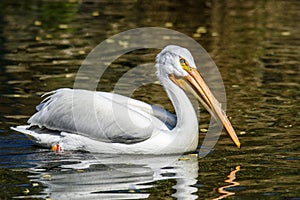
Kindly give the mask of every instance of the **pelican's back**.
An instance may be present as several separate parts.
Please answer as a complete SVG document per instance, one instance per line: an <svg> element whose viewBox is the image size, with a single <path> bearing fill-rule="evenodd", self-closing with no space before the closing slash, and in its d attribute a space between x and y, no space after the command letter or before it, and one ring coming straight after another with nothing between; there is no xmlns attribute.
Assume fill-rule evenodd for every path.
<svg viewBox="0 0 300 200"><path fill-rule="evenodd" d="M75 89L60 89L51 93L37 108L38 112L33 115L27 122L32 126L44 127L48 129L78 134L100 141L107 142L133 143L145 140L151 136L154 129L165 129L176 121L170 113L158 108L153 109L153 106L127 97L115 94L103 92L97 92Z"/></svg>

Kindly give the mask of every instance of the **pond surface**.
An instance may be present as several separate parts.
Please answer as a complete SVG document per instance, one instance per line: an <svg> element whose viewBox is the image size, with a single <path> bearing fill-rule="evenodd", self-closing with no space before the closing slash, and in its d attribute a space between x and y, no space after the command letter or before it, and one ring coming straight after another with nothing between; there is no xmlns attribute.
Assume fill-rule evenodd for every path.
<svg viewBox="0 0 300 200"><path fill-rule="evenodd" d="M299 130L300 114L300 2L296 0L234 1L161 1L157 2L129 1L35 1L1 0L0 5L0 163L0 199L22 198L35 199L177 199L300 199L300 163L299 159L300 147ZM206 49L217 65L224 81L227 98L227 111L242 143L242 149L237 149L223 133L216 146L206 157L200 159L193 155L169 156L130 156L93 154L78 152L67 152L61 155L35 146L24 136L9 129L13 126L25 124L27 120L35 111L35 107L40 101L43 93L62 87L73 87L77 71L88 53L102 41L120 32L144 26L163 27L175 30L192 37ZM111 91L119 78L129 70L140 64L153 63L157 50L152 49L133 52L120 57L112 64L98 86L98 90ZM148 84L135 91L132 97L154 104L158 104L171 111L173 109L161 86L157 84ZM207 113L201 113L201 130L207 129L210 117ZM206 133L200 132L200 141Z"/></svg>

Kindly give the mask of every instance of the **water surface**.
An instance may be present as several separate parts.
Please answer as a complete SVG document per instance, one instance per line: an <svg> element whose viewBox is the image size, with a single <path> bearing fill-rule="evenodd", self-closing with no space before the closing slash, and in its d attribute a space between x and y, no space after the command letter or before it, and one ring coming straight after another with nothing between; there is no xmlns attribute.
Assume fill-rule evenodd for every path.
<svg viewBox="0 0 300 200"><path fill-rule="evenodd" d="M299 121L300 89L299 85L300 47L300 2L295 0L237 1L188 1L176 2L162 1L156 2L132 1L33 1L1 0L0 5L0 139L0 199L22 198L41 199L49 198L54 199L103 199L107 198L124 199L172 199L176 198L200 199L300 199L299 176ZM224 82L227 96L227 111L242 143L242 149L237 150L224 133L212 152L204 158L199 159L192 155L178 156L133 156L92 155L80 152L57 154L47 149L41 149L35 146L23 135L11 131L9 127L24 124L35 111L35 107L40 101L43 93L62 87L72 87L79 66L89 52L102 41L122 31L143 26L165 27L184 33L198 41L209 53L218 66ZM140 64L153 63L157 50L142 50L124 55L113 63L98 86L98 90L111 91L119 78L129 70ZM173 108L160 85L151 83L140 88L133 95L134 97L153 104L158 104L173 112ZM208 128L209 115L202 111L200 129ZM201 141L206 133L200 133Z"/></svg>

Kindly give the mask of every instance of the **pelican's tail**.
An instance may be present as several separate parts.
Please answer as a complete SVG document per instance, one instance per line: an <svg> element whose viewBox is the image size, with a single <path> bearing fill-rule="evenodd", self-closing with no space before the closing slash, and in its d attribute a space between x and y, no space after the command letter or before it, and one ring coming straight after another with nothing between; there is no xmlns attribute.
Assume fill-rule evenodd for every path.
<svg viewBox="0 0 300 200"><path fill-rule="evenodd" d="M61 138L61 133L57 131L52 131L48 129L46 129L35 127L28 125L22 125L24 126L11 127L12 130L19 132L25 135L37 145L45 147L50 148L55 144L58 143Z"/></svg>

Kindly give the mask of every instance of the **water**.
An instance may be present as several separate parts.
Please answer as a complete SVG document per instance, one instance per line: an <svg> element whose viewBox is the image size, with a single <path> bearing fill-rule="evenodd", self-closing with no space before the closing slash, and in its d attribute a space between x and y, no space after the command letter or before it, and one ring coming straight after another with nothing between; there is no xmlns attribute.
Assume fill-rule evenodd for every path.
<svg viewBox="0 0 300 200"><path fill-rule="evenodd" d="M185 198L190 199L300 199L299 178L299 121L300 11L300 2L279 0L255 1L184 1L180 2L106 1L30 1L2 0L0 4L0 83L0 190L0 199L22 198L41 199L45 198L58 199L103 199L107 198L132 199L136 198L163 199ZM25 124L27 120L35 111L35 106L39 103L41 94L62 87L72 87L76 73L83 59L94 47L107 38L122 31L143 26L168 27L193 37L208 51L218 66L225 85L227 97L227 111L242 143L242 149L236 149L224 133L212 152L204 158L199 159L192 155L178 156L125 156L93 155L77 152L59 154L36 147L24 136L10 130L10 126ZM119 77L138 64L152 63L157 50L144 50L122 56L111 67L98 87L99 90L110 91ZM172 111L172 107L160 85L151 84L135 90L134 97L155 104L159 104ZM203 112L200 128L208 128L209 116ZM197 34L198 27L205 27L207 33ZM205 136L201 133L200 140Z"/></svg>

